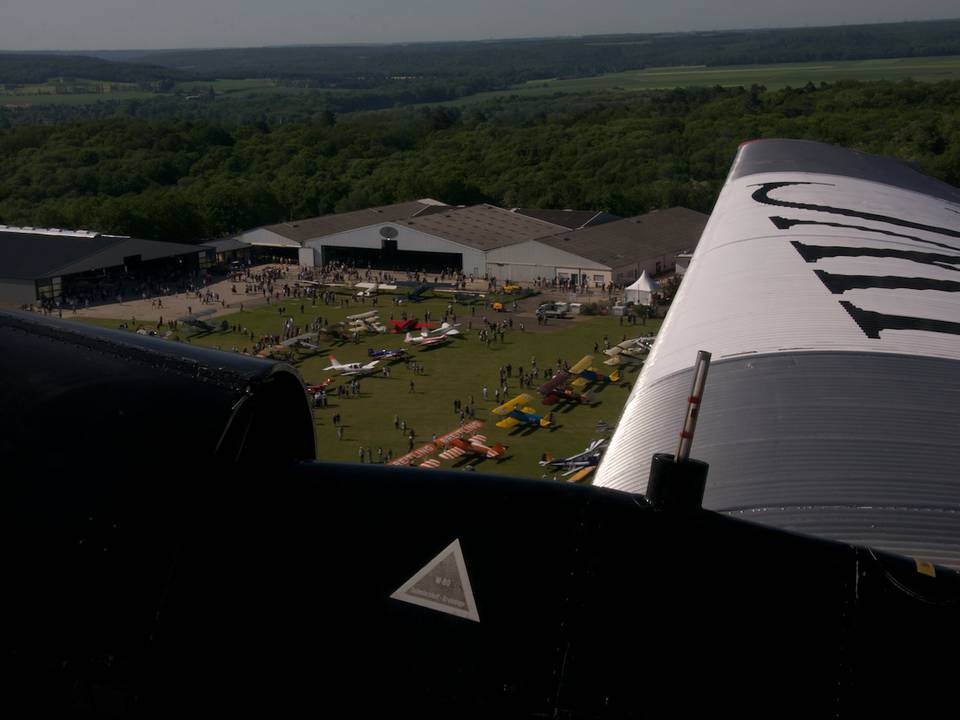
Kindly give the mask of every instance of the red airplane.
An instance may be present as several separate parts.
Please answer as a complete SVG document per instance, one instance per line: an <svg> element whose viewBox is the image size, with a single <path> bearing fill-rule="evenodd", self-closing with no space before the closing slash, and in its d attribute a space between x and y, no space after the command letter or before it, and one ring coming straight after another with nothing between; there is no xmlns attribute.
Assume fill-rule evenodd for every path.
<svg viewBox="0 0 960 720"><path fill-rule="evenodd" d="M405 333L417 330L433 328L436 325L432 323L424 323L420 322L415 318L411 318L406 320L389 320L389 323L393 326L390 331L392 333Z"/></svg>
<svg viewBox="0 0 960 720"><path fill-rule="evenodd" d="M446 460L451 460L462 456L469 453L488 458L493 458L498 457L504 454L507 448L499 443L495 443L491 448L483 444L486 440L485 435L474 435L468 439L456 438L450 441L447 445L447 449L439 454L439 457Z"/></svg>
<svg viewBox="0 0 960 720"><path fill-rule="evenodd" d="M305 391L311 395L325 388L334 380L330 377L326 379L321 383L305 385Z"/></svg>

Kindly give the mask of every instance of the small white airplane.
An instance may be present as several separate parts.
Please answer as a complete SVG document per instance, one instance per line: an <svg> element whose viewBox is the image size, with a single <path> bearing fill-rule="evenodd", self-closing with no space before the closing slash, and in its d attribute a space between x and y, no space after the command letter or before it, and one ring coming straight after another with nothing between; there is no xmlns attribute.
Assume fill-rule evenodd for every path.
<svg viewBox="0 0 960 720"><path fill-rule="evenodd" d="M459 328L461 324L459 323L452 324L445 322L440 327L421 332L424 337L436 337L441 336L456 335L460 334Z"/></svg>
<svg viewBox="0 0 960 720"><path fill-rule="evenodd" d="M333 355L330 355L329 358L332 364L323 369L328 370L335 370L345 376L366 374L374 372L374 367L379 364L379 360L374 360L368 363L364 364L358 362L343 364L339 363Z"/></svg>
<svg viewBox="0 0 960 720"><path fill-rule="evenodd" d="M447 334L431 337L426 335L425 333L419 336L415 336L408 332L405 336L404 342L418 346L420 350L424 350L436 347L451 341Z"/></svg>
<svg viewBox="0 0 960 720"><path fill-rule="evenodd" d="M645 360L646 356L651 350L656 336L644 336L626 340L604 351L604 353L610 357L603 364L613 366L619 365L625 362L632 362L641 363Z"/></svg>

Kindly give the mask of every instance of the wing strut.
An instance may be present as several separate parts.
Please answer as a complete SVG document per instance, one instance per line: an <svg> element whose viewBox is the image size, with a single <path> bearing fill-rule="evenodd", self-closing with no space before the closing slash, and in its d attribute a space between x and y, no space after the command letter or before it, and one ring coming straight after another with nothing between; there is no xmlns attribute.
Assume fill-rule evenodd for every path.
<svg viewBox="0 0 960 720"><path fill-rule="evenodd" d="M656 506L665 510L695 510L701 508L709 465L689 457L706 380L712 354L702 350L697 353L693 383L681 432L676 456L659 452L653 456L647 490L647 499Z"/></svg>

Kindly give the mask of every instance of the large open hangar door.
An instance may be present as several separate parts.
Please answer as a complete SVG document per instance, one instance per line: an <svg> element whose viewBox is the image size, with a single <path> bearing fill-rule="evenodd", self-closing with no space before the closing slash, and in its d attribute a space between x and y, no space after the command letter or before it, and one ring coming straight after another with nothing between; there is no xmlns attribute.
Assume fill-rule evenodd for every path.
<svg viewBox="0 0 960 720"><path fill-rule="evenodd" d="M382 249L376 248L348 247L323 245L322 250L323 263L341 262L358 267L369 267L389 270L439 272L446 269L462 270L463 265L463 253L453 253L398 250L395 243L387 241Z"/></svg>

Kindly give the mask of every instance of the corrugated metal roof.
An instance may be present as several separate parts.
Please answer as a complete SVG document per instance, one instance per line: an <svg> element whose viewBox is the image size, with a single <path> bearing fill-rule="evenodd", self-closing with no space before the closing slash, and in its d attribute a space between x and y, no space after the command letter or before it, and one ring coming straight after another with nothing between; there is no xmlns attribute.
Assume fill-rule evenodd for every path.
<svg viewBox="0 0 960 720"><path fill-rule="evenodd" d="M107 246L98 252L68 265L58 268L51 274L64 275L85 272L102 268L117 267L124 264L124 259L133 256L140 256L141 261L155 260L162 258L196 254L202 251L212 249L205 246L127 238L114 245Z"/></svg>
<svg viewBox="0 0 960 720"><path fill-rule="evenodd" d="M875 159L879 183L864 179L872 171L869 155L799 142L793 148L806 172L790 172L784 163L790 141L775 141L773 164L764 162L764 141L744 146L700 242L690 268L628 402L594 484L637 492L645 491L652 453L675 451L697 349L711 351L713 358L692 455L711 464L704 507L820 536L928 558L960 568L960 312L960 247L959 206L944 200L959 193L886 158ZM855 177L811 172L810 157L829 158L824 167L837 174L849 158ZM739 172L748 167L777 170L753 175Z"/></svg>
<svg viewBox="0 0 960 720"><path fill-rule="evenodd" d="M60 275L65 275L121 265L125 257L140 255L143 260L198 252L202 246L197 246L104 235L86 236L23 232L5 232L0 235L0 277L30 280Z"/></svg>
<svg viewBox="0 0 960 720"><path fill-rule="evenodd" d="M562 226L529 217L487 204L460 208L452 208L444 212L437 212L400 223L415 229L481 250L488 250L541 237L562 230Z"/></svg>
<svg viewBox="0 0 960 720"><path fill-rule="evenodd" d="M243 242L238 238L235 237L205 242L204 245L214 249L218 252L224 252L251 247L249 243Z"/></svg>
<svg viewBox="0 0 960 720"><path fill-rule="evenodd" d="M384 222L394 222L442 210L448 207L433 200L426 199L416 201L400 203L343 213L331 214L313 218L265 226L265 229L301 244L309 240Z"/></svg>
<svg viewBox="0 0 960 720"><path fill-rule="evenodd" d="M83 257L88 257L122 241L121 238L99 235L93 237L72 235L62 236L45 233L15 232L5 232L0 235L0 277L15 279L31 280L54 275L57 268L80 261Z"/></svg>
<svg viewBox="0 0 960 720"><path fill-rule="evenodd" d="M651 258L695 249L709 216L686 208L676 207L668 209L655 211L634 217L541 238L540 242L556 247L614 268L635 263L641 263Z"/></svg>
<svg viewBox="0 0 960 720"><path fill-rule="evenodd" d="M513 208L513 212L561 226L572 230L601 224L621 219L620 217L603 211L579 210L535 209L531 208Z"/></svg>

